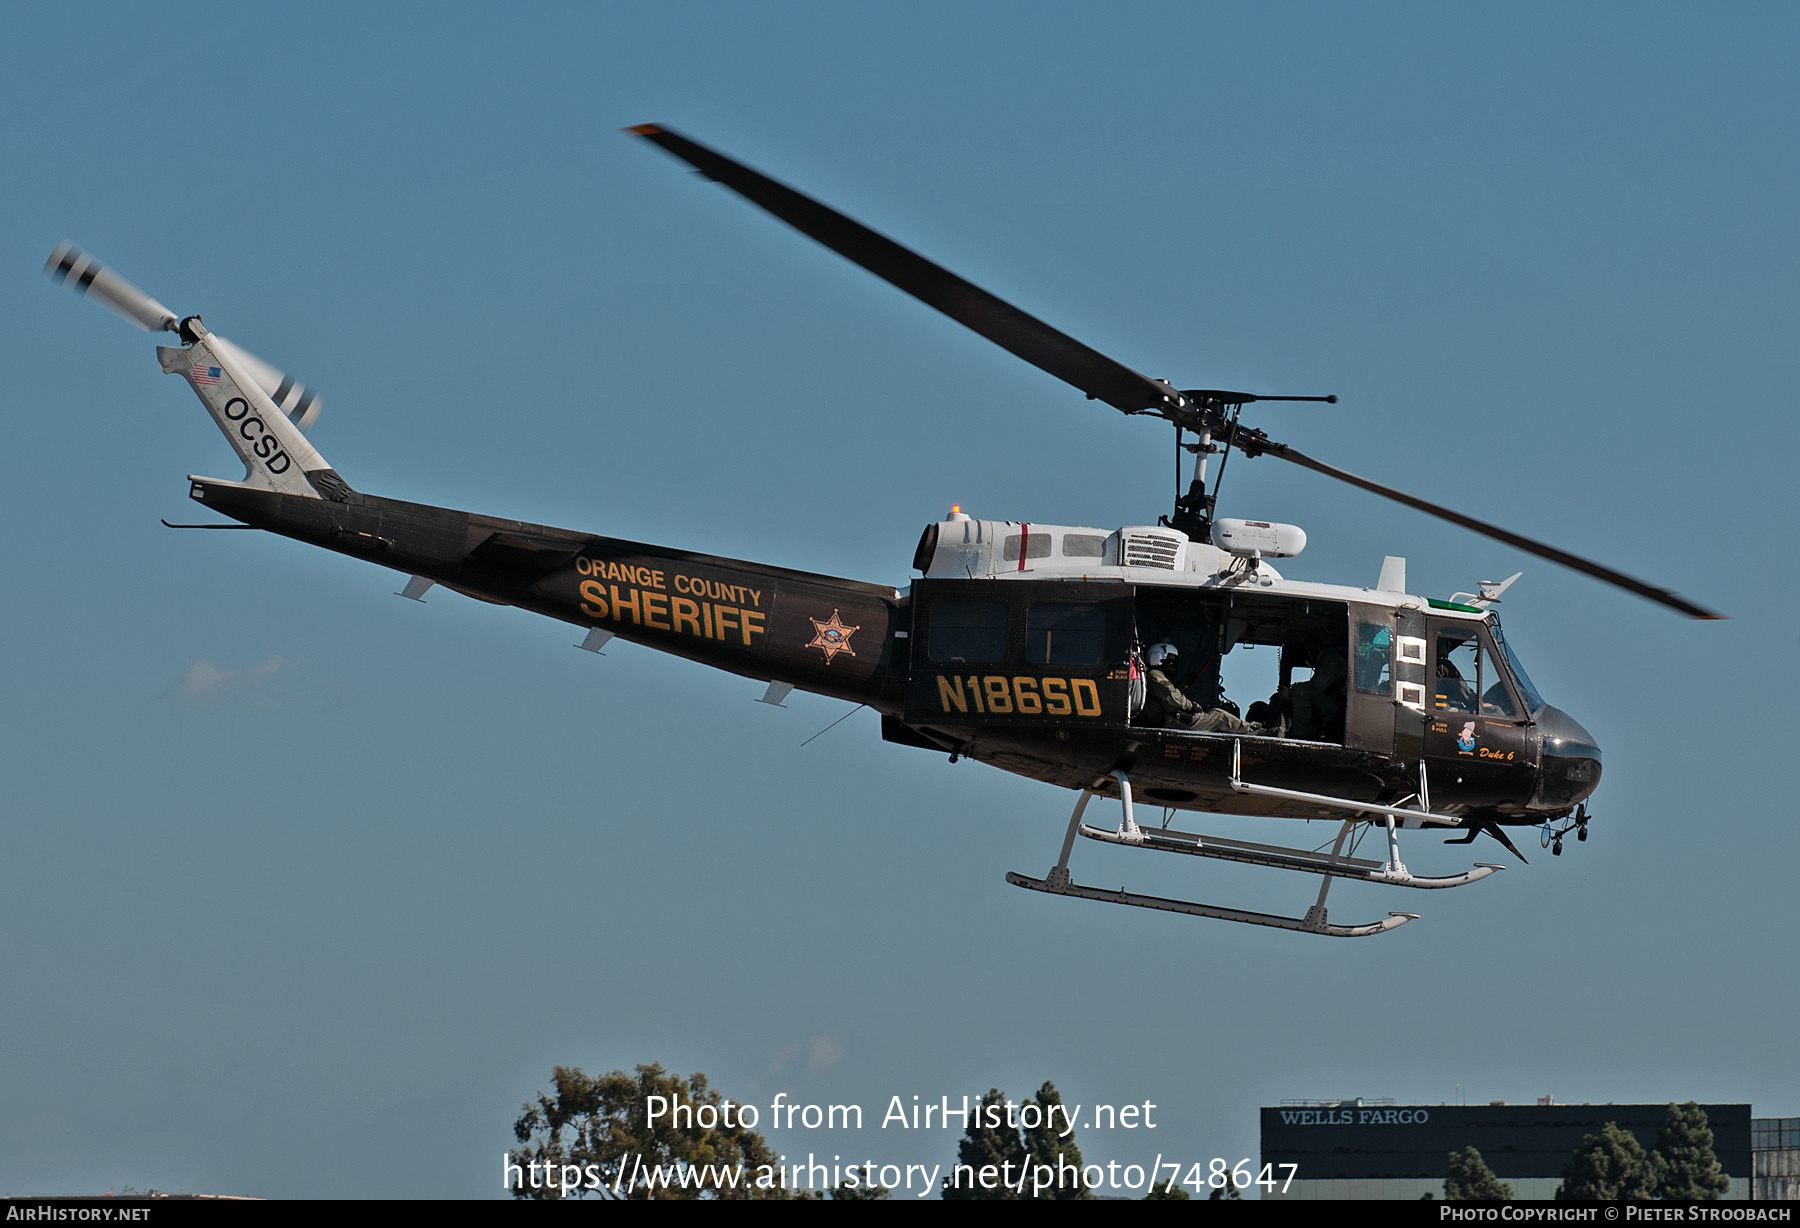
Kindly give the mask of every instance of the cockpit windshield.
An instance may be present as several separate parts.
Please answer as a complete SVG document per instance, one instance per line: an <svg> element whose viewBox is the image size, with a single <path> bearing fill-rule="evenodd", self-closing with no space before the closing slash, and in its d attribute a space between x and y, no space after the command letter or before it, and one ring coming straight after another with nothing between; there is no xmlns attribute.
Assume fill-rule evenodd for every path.
<svg viewBox="0 0 1800 1228"><path fill-rule="evenodd" d="M1544 705L1544 701L1525 671L1519 658L1505 638L1497 620L1490 620L1489 625L1496 642L1505 656L1507 664L1524 697L1529 710L1534 716Z"/></svg>

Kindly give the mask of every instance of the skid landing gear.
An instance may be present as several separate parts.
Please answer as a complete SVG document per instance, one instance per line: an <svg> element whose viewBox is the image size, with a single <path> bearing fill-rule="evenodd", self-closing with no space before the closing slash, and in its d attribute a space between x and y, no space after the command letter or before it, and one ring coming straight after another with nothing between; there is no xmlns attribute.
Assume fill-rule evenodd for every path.
<svg viewBox="0 0 1800 1228"><path fill-rule="evenodd" d="M1426 822L1455 823L1454 817L1431 814L1427 804L1415 811L1306 794L1347 814L1330 853L1237 841L1162 828L1142 828L1135 822L1130 782L1124 771L1115 771L1123 811L1116 831L1084 824L1084 810L1105 778L1097 780L1079 797L1065 835L1059 860L1042 880L1009 871L1007 883L1048 893L1338 937L1360 937L1384 932L1417 918L1417 914L1392 912L1382 921L1353 925L1330 924L1325 901L1332 880L1338 878L1425 889L1451 888L1480 880L1505 867L1483 862L1463 874L1439 877L1417 876L1400 860L1396 819L1410 828ZM1067 865L1078 834L1090 839L1154 851L1182 853L1322 876L1318 897L1303 917L1295 918L1086 886L1073 882ZM1389 858L1383 862L1344 855L1344 844L1358 823L1373 822L1372 811L1385 821ZM1243 786L1233 771L1233 784L1240 792L1261 791L1259 786Z"/></svg>

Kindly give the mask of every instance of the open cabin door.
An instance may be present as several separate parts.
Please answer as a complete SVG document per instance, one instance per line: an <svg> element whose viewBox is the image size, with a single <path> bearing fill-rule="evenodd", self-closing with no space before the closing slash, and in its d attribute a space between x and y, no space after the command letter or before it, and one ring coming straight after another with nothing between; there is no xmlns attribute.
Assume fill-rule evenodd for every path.
<svg viewBox="0 0 1800 1228"><path fill-rule="evenodd" d="M969 727L1005 725L1082 728L1123 727L1128 723L1133 587L1125 584L1052 581L919 580L912 586L911 660L905 723L912 726Z"/></svg>

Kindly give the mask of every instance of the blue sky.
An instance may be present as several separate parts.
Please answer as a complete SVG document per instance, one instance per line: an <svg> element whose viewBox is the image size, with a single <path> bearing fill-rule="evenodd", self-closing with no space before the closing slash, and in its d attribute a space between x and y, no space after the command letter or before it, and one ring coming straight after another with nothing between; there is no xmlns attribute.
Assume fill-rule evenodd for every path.
<svg viewBox="0 0 1800 1228"><path fill-rule="evenodd" d="M19 1194L152 1187L282 1196L495 1196L512 1120L557 1064L702 1070L732 1097L863 1103L1057 1083L1071 1103L1157 1102L1157 1132L1079 1135L1090 1160L1256 1155L1256 1106L1302 1096L1744 1102L1760 1115L1800 1113L1791 907L1795 591L1796 15L1786 6L1080 5L198 6L176 19L133 5L8 9L0 42L0 301L21 348L4 376L4 815L0 838L0 1190ZM1169 443L1159 426L1098 407L616 131L665 121L829 202L1132 366L1182 385L1341 395L1338 406L1266 406L1256 422L1311 454L1643 576L1733 615L1702 624L1289 466L1234 461L1227 511L1304 525L1311 544L1286 575L1368 585L1386 553L1407 556L1413 589L1439 596L1524 569L1502 607L1509 635L1547 697L1595 731L1608 755L1592 840L1464 890L1414 899L1340 886L1333 913L1422 912L1400 932L1349 944L1028 895L1001 878L1052 864L1070 797L986 768L883 743L868 712L801 746L846 707L814 696L759 708L756 685L624 644L591 658L568 627L436 591L423 607L391 596L405 578L265 535L169 533L157 519L194 520L183 476L238 471L190 392L157 371L150 338L37 276L62 238L323 391L315 445L360 490L903 586L918 530L954 502L987 517L1117 527L1167 510ZM1303 909L1309 884L1235 867L1146 866L1121 849L1078 849L1077 877L1257 909ZM782 1149L945 1163L954 1134L780 1137ZM1414 869L1447 873L1468 854L1425 838L1406 848Z"/></svg>

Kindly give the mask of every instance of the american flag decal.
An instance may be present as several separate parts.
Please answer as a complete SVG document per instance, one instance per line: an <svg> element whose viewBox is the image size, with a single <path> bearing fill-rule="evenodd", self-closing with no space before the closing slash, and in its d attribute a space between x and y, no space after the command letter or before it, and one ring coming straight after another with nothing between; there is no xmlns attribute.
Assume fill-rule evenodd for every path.
<svg viewBox="0 0 1800 1228"><path fill-rule="evenodd" d="M221 374L221 367L198 364L193 364L191 369L192 379L195 384L210 385L218 385Z"/></svg>

